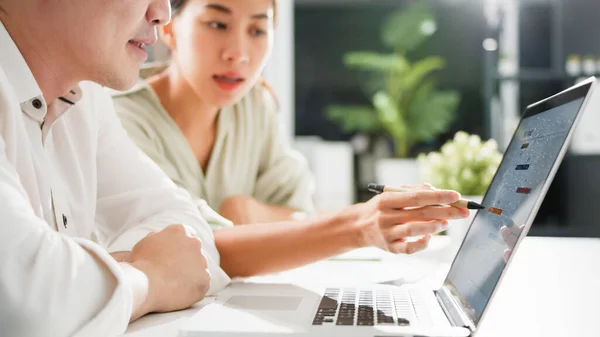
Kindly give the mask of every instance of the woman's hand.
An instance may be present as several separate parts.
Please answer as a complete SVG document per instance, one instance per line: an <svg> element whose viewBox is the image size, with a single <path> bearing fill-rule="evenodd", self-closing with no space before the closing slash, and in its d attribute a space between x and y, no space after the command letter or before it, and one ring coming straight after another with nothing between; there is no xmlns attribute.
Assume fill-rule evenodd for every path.
<svg viewBox="0 0 600 337"><path fill-rule="evenodd" d="M453 191L437 190L428 185L410 186L413 191L408 193L386 192L376 196L366 203L352 206L343 211L353 219L353 223L357 228L359 235L359 246L375 246L394 253L412 254L426 248L430 239L430 235L446 230L448 225L448 220L465 218L469 216L469 210L448 206L444 206L460 200L460 195ZM414 237L418 240L409 240Z"/></svg>

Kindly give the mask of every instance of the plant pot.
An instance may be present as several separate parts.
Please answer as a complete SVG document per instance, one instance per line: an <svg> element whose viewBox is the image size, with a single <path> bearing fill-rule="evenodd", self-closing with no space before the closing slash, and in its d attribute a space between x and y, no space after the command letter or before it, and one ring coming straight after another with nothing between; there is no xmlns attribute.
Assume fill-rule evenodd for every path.
<svg viewBox="0 0 600 337"><path fill-rule="evenodd" d="M462 242L477 212L477 211L472 210L470 215L467 219L454 220L450 221L448 229L446 232L450 239L451 245L453 250L453 254L455 254ZM478 203L482 203L483 196L462 196L464 199L473 201Z"/></svg>
<svg viewBox="0 0 600 337"><path fill-rule="evenodd" d="M419 184L421 183L419 164L416 159L401 159L387 158L378 160L376 166L376 173L377 183L399 187L397 186Z"/></svg>

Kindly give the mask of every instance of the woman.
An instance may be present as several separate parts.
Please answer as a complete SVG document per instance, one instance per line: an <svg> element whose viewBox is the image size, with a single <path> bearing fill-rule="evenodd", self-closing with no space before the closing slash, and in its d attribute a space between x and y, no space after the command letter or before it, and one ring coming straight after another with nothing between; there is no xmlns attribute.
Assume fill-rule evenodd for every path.
<svg viewBox="0 0 600 337"><path fill-rule="evenodd" d="M173 53L173 65L165 71L149 79L148 83L115 98L117 108L124 125L130 135L169 175L173 180L199 199L206 200L209 206L237 224L290 220L295 215L313 215L312 184L308 168L302 157L288 147L279 135L277 107L273 96L259 76L272 45L271 33L273 21L271 17L240 17L245 11L261 10L260 1L234 1L231 14L228 6L220 6L218 2L202 3L191 0L187 10L187 1L172 1L176 21L162 31L163 40ZM231 40L243 38L247 48L242 51L240 43ZM247 36L241 37L230 32L243 29ZM149 135L148 129L160 131ZM162 145L158 148L152 146L157 142ZM273 13L262 10L261 14Z"/></svg>
<svg viewBox="0 0 600 337"><path fill-rule="evenodd" d="M385 193L364 204L355 205L328 218L290 222L272 222L288 219L297 211L312 212L308 172L305 163L294 155L278 136L276 102L258 78L272 48L275 5L274 0L172 0L173 16L171 23L161 30L161 37L172 52L172 63L167 69L139 87L115 98L116 105L124 126L134 140L173 180L197 198L200 210L215 230L215 241L221 255L221 266L231 276L245 276L282 270L298 266L363 246L377 246L394 252L411 253L425 248L430 234L444 229L448 219L468 217L468 211L447 207L417 207L435 204L447 204L459 198L456 192L434 190L427 186L415 188L415 193L403 194ZM235 223L271 222L236 227L210 210L201 198L207 199L210 205ZM407 241L410 236L422 237L416 241Z"/></svg>

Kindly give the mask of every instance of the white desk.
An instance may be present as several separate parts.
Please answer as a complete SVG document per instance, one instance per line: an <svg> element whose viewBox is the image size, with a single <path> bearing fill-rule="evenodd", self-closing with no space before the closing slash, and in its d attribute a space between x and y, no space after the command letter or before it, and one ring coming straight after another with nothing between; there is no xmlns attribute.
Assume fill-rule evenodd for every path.
<svg viewBox="0 0 600 337"><path fill-rule="evenodd" d="M600 337L600 239L534 238L525 238L489 310L488 317L481 322L477 337ZM431 249L411 257L384 255L380 261L329 260L277 275L251 279L252 282L292 282L299 284L320 282L335 283L348 283L348 276L353 275L351 284L367 284L372 281L380 282L402 277L406 280L440 284L443 279L453 257L444 237L433 240ZM125 337L177 337L177 327L199 310L200 305L188 310L175 313L149 315L130 325ZM373 254L367 252L367 256L353 255L360 260Z"/></svg>

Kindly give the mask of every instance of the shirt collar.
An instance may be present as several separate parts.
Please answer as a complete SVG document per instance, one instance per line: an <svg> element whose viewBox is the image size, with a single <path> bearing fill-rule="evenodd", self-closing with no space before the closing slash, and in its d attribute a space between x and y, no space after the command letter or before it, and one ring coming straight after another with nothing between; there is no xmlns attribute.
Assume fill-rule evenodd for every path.
<svg viewBox="0 0 600 337"><path fill-rule="evenodd" d="M2 46L2 51L0 54L0 65L5 73L11 86L16 90L20 104L24 103L36 97L42 97L43 95L41 90L24 58L0 19L0 46Z"/></svg>

